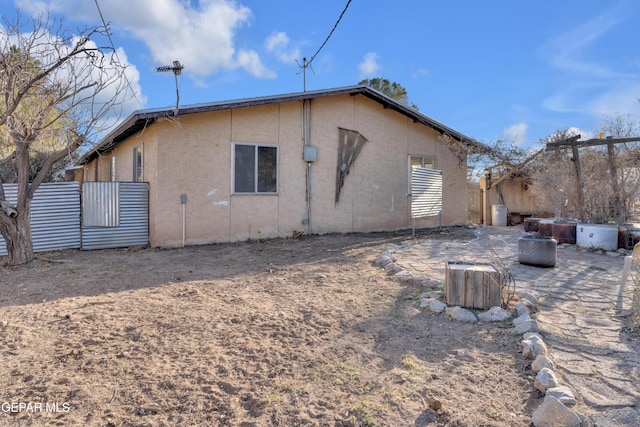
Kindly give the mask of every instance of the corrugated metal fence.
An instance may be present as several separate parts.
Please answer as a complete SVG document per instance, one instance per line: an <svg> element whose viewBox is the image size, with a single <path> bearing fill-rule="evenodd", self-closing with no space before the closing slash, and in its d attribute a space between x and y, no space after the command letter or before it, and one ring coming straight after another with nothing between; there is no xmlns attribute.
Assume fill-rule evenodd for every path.
<svg viewBox="0 0 640 427"><path fill-rule="evenodd" d="M34 252L41 252L61 249L80 248L81 241L80 216L80 191L78 182L63 182L61 183L49 183L41 185L35 193L31 206L31 219ZM14 205L17 201L17 184L4 184L3 188L8 202ZM0 255L7 255L6 243L0 235Z"/></svg>
<svg viewBox="0 0 640 427"><path fill-rule="evenodd" d="M149 241L148 226L148 183L104 182L84 182L83 187L83 208L82 249L89 250L146 245Z"/></svg>
<svg viewBox="0 0 640 427"><path fill-rule="evenodd" d="M135 183L87 182L82 184L82 195L79 182L43 183L35 193L31 208L31 221L34 252L41 252L65 249L100 249L145 245L149 242L148 225L148 183ZM15 205L17 198L17 184L4 184L3 187L8 201ZM0 235L0 255L7 255L6 243Z"/></svg>

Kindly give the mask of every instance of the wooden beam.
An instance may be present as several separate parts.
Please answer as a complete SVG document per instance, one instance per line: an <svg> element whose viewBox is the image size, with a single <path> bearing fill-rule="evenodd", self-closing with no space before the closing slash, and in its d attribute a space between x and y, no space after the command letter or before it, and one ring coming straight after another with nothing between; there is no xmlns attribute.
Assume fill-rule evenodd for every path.
<svg viewBox="0 0 640 427"><path fill-rule="evenodd" d="M603 145L619 143L636 142L640 142L640 136L636 137L622 138L611 138L599 139L595 138L587 140L582 141L578 141L580 135L568 139L564 141L549 143L545 144L547 149L553 149L564 146L579 146L579 147Z"/></svg>
<svg viewBox="0 0 640 427"><path fill-rule="evenodd" d="M580 207L581 211L581 220L583 223L586 222L586 212L584 200L584 183L582 177L581 167L579 157L579 152L578 147L574 145L572 148L576 170L578 190L578 194Z"/></svg>
<svg viewBox="0 0 640 427"><path fill-rule="evenodd" d="M609 165L612 185L614 193L615 213L617 225L623 225L622 208L622 204L620 195L619 188L617 173L617 168L615 163L613 146L614 142L609 142L607 145Z"/></svg>

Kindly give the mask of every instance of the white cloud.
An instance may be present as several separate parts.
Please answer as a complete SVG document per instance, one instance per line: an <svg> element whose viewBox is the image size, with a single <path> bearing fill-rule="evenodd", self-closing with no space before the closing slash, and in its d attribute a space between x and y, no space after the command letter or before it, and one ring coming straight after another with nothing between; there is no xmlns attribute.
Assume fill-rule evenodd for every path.
<svg viewBox="0 0 640 427"><path fill-rule="evenodd" d="M2 39L0 50L6 50L9 45L18 46L28 52L30 56L37 59L43 70L47 70L47 81L56 84L56 105L77 125L76 130L81 134L90 138L97 135L101 135L122 119L125 114L141 107L145 101L139 83L139 74L137 69L129 64L126 53L121 49L115 51L103 51L104 56L95 53L105 41L100 39L100 33L94 34L92 39L84 39L85 34L78 34L68 38L66 34L55 25L47 26L47 23L35 20L33 32L25 32ZM79 54L71 55L73 49L78 49ZM51 30L59 31L52 34ZM124 72L126 79L122 78Z"/></svg>
<svg viewBox="0 0 640 427"><path fill-rule="evenodd" d="M605 78L609 78L617 73L596 62L583 59L586 50L594 43L606 35L608 31L616 25L619 21L611 14L604 14L584 23L552 40L543 47L543 51L549 58L551 65L564 71L580 75Z"/></svg>
<svg viewBox="0 0 640 427"><path fill-rule="evenodd" d="M280 62L290 64L294 63L300 56L300 51L298 48L292 49L289 48L289 38L285 32L273 32L265 41L265 47L267 52L275 54Z"/></svg>
<svg viewBox="0 0 640 427"><path fill-rule="evenodd" d="M420 68L412 73L411 76L414 78L416 78L428 75L429 73L428 69L424 68Z"/></svg>
<svg viewBox="0 0 640 427"><path fill-rule="evenodd" d="M381 68L381 67L378 63L378 54L370 52L364 55L363 61L359 65L360 78L362 79L376 76Z"/></svg>
<svg viewBox="0 0 640 427"><path fill-rule="evenodd" d="M503 131L506 141L516 146L522 147L527 144L526 132L528 128L527 124L523 122L512 125Z"/></svg>
<svg viewBox="0 0 640 427"><path fill-rule="evenodd" d="M571 127L567 129L567 135L569 136L573 136L580 135L580 139L583 140L594 138L595 136L594 132L588 131L583 130L577 127Z"/></svg>
<svg viewBox="0 0 640 427"><path fill-rule="evenodd" d="M255 51L251 50L242 50L238 52L237 59L238 64L253 76L261 78L275 78L276 74L265 67L261 62L258 55Z"/></svg>
<svg viewBox="0 0 640 427"><path fill-rule="evenodd" d="M611 115L617 113L632 113L640 111L637 100L640 87L640 78L632 63L618 63L601 60L594 45L605 42L609 32L618 26L624 25L625 12L619 5L598 16L577 26L547 43L542 50L552 68L560 72L557 78L561 83L557 91L546 97L541 106L554 112L586 114L592 116Z"/></svg>
<svg viewBox="0 0 640 427"><path fill-rule="evenodd" d="M193 75L197 78L209 75L221 70L243 69L255 77L266 78L273 78L275 74L262 64L258 52L250 49L238 49L236 45L236 36L241 27L249 24L252 17L251 10L233 0L203 0L196 2L177 0L110 0L100 4L104 19L115 28L120 28L145 44L149 50L155 65L166 65L178 60L185 65L185 73ZM35 3L28 0L17 0L18 6L32 14L36 13L45 6L54 13L58 13L72 19L96 23L99 16L94 2L83 0L53 0Z"/></svg>

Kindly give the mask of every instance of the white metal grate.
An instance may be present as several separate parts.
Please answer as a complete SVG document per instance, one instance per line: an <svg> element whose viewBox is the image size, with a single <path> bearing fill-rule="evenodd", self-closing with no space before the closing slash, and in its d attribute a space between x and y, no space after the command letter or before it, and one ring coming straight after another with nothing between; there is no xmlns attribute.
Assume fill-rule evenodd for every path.
<svg viewBox="0 0 640 427"><path fill-rule="evenodd" d="M442 210L442 171L418 166L412 167L411 182L411 217L416 218L440 215Z"/></svg>

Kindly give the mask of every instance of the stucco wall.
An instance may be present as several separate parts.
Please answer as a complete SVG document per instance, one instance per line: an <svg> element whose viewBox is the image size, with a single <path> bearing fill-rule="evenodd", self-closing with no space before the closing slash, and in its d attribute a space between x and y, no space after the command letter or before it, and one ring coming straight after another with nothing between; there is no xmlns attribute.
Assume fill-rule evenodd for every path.
<svg viewBox="0 0 640 427"><path fill-rule="evenodd" d="M150 239L153 241L157 226L154 220L157 209L157 201L154 195L158 192L157 179L158 174L157 151L157 135L158 124L151 124L150 126L132 136L112 150L99 157L84 167L83 180L88 181L110 181L109 164L111 156L116 158L116 181L127 182L133 181L133 149L140 144L143 148L143 172L142 181L150 183L149 206L149 225ZM96 166L98 171L98 175L96 180Z"/></svg>
<svg viewBox="0 0 640 427"><path fill-rule="evenodd" d="M527 216L545 216L553 215L554 211L554 207L552 201L534 192L531 187L525 187L524 183L519 179L509 180L507 179L491 187L487 194L488 198L487 203L487 218L491 218L491 205L505 204L510 213L516 213L521 214L511 219L514 221L520 221ZM503 195L501 200L500 193Z"/></svg>
<svg viewBox="0 0 640 427"><path fill-rule="evenodd" d="M466 223L466 165L462 165L441 143L435 131L413 121L394 111L384 109L382 105L363 97L345 96L338 102L333 98L314 100L312 107L313 114L311 144L318 146L318 163L314 164L313 185L313 228L315 232L345 231L374 231L407 228L411 226L409 196L409 155L435 157L437 168L443 170L443 225L462 224ZM368 139L345 180L338 205L334 204L337 158L338 126L357 131ZM431 227L439 225L439 217L417 219L416 227Z"/></svg>
<svg viewBox="0 0 640 427"><path fill-rule="evenodd" d="M186 245L288 236L298 231L307 232L307 163L302 160L302 101L184 115L175 120L160 120L115 149L118 180L130 181L132 177L133 146L144 142L144 179L150 183L150 237L152 246L181 246L184 229ZM314 99L309 105L309 144L317 148L317 161L311 163L311 230L315 233L394 230L411 227L408 194L409 154L436 158L436 168L443 170L443 225L466 223L466 167L443 146L436 132L363 96L342 95ZM232 146L234 142L273 144L279 148L278 194L232 194ZM339 127L356 131L368 139L346 178L337 205L335 201ZM417 220L417 227L438 226L438 217ZM105 166L100 168L100 180L108 180L108 153L104 158ZM183 194L188 198L185 206L180 202Z"/></svg>

